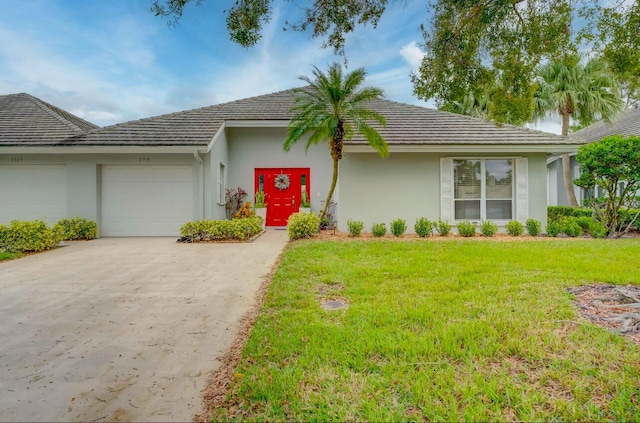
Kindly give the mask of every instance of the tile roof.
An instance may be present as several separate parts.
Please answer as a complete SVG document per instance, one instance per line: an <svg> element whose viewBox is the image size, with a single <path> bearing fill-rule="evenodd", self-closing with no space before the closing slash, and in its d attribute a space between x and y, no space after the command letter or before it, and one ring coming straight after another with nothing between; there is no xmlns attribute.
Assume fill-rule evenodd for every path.
<svg viewBox="0 0 640 423"><path fill-rule="evenodd" d="M49 145L54 144L74 136L83 134L99 127L68 112L25 93L0 95L0 145Z"/></svg>
<svg viewBox="0 0 640 423"><path fill-rule="evenodd" d="M603 121L597 122L589 126L570 134L571 138L581 139L587 142L594 142L606 136L618 134L626 136L633 135L640 136L640 108L626 110L619 114L617 118L609 124Z"/></svg>
<svg viewBox="0 0 640 423"><path fill-rule="evenodd" d="M295 95L292 89L206 107L148 118L96 129L68 139L63 145L119 145L152 146L203 146L209 143L225 121L288 121L291 117L290 111ZM386 100L375 100L369 106L387 118L387 128L378 128L389 144L421 145L426 144L440 145L455 144L501 145L582 144L581 140L510 125L497 126L484 120ZM364 139L357 137L348 144L365 144Z"/></svg>

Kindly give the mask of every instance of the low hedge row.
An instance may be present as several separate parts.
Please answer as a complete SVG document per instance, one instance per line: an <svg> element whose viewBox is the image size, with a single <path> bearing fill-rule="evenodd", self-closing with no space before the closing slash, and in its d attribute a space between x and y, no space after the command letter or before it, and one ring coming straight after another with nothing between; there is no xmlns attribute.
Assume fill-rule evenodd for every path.
<svg viewBox="0 0 640 423"><path fill-rule="evenodd" d="M39 220L29 221L24 221L14 220L8 225L0 225L0 251L5 251L13 253L38 252L50 249L55 247L63 240L93 239L97 237L98 233L96 222L77 217L72 219L63 219L56 223L53 227L49 227L45 222Z"/></svg>
<svg viewBox="0 0 640 423"><path fill-rule="evenodd" d="M98 227L96 222L84 218L76 217L71 219L62 219L55 224L53 228L55 232L60 233L62 240L88 240L95 239L98 235Z"/></svg>
<svg viewBox="0 0 640 423"><path fill-rule="evenodd" d="M245 218L229 220L211 220L191 221L186 223L181 227L180 232L181 236L187 238L192 242L203 241L240 240L245 240L250 238L262 231L262 218L258 216L253 216Z"/></svg>

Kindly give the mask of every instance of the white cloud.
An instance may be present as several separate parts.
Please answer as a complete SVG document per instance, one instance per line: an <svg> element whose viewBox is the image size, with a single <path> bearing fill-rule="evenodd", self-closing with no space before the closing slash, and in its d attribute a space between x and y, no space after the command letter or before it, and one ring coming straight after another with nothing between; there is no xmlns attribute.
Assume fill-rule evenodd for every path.
<svg viewBox="0 0 640 423"><path fill-rule="evenodd" d="M412 70L417 71L419 68L423 58L425 54L418 46L416 41L411 41L409 44L405 45L401 48L399 53L406 62L411 66Z"/></svg>

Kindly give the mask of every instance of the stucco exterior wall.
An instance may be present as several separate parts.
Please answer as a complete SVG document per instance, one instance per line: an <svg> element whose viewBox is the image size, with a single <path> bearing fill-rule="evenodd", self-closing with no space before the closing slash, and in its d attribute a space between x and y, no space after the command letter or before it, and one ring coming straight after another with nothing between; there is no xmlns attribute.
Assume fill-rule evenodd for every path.
<svg viewBox="0 0 640 423"><path fill-rule="evenodd" d="M67 218L78 216L94 220L101 226L101 165L131 165L142 166L165 165L191 165L193 169L193 201L194 219L199 219L202 213L203 205L201 198L201 186L202 182L200 166L192 154L155 154L138 153L134 154L0 154L0 165L14 165L18 166L31 165L65 165L67 174ZM22 160L18 164L11 163L11 159L18 157Z"/></svg>
<svg viewBox="0 0 640 423"><path fill-rule="evenodd" d="M224 203L220 203L217 197L217 193L219 178L218 164L221 162L227 166L227 173L229 168L229 160L228 147L227 130L219 132L210 152L207 156L205 171L205 218L217 220L226 219L226 215ZM225 183L229 181L223 181L223 188Z"/></svg>
<svg viewBox="0 0 640 423"><path fill-rule="evenodd" d="M288 152L284 152L282 146L286 136L286 128L229 128L227 133L229 165L228 172L228 188L241 187L248 192L251 200L255 191L254 168L291 168L306 167L310 168L311 208L313 212L319 212L327 194L331 182L332 170L332 164L327 145L323 144L311 146L305 154L305 141L301 140ZM334 193L334 199L338 198Z"/></svg>
<svg viewBox="0 0 640 423"><path fill-rule="evenodd" d="M467 157L471 158L496 157L526 157L528 161L528 216L541 221L546 227L546 154L542 153L504 155L467 153L463 154L407 153L391 153L390 157L383 159L373 153L350 153L345 156L341 163L340 172L340 194L339 198L340 218L338 226L341 231L347 231L347 219L362 220L365 224L365 230L369 231L373 223L386 223L388 229L392 219L401 218L407 222L408 232L413 232L413 226L417 218L425 217L431 220L439 220L441 211L440 158L447 157Z"/></svg>

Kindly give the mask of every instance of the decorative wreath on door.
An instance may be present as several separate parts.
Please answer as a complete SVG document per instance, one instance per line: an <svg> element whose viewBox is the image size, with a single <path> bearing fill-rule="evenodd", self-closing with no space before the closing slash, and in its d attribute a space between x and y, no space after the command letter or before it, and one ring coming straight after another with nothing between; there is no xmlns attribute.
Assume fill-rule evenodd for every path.
<svg viewBox="0 0 640 423"><path fill-rule="evenodd" d="M279 174L275 179L274 183L275 187L279 189L280 190L284 190L290 187L290 180L289 175L285 174Z"/></svg>

